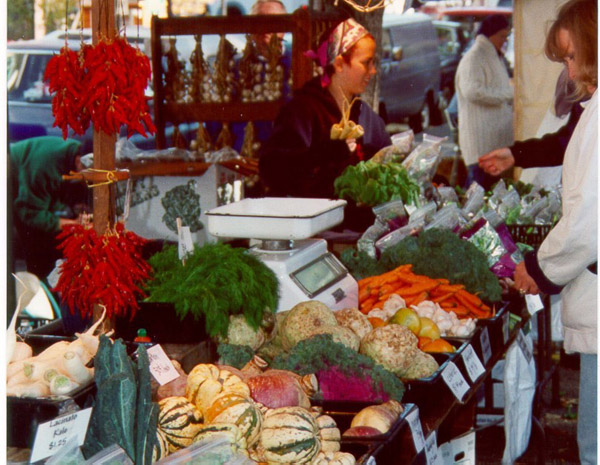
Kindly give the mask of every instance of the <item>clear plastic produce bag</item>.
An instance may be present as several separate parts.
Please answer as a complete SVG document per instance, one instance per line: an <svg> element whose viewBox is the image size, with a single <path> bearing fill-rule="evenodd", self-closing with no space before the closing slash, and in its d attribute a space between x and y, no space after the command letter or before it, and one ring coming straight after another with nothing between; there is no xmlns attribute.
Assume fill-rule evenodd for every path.
<svg viewBox="0 0 600 465"><path fill-rule="evenodd" d="M407 170L410 175L420 183L427 181L431 181L435 173L441 157L441 144L448 138L442 138L424 134L422 143L417 146L403 162L402 164Z"/></svg>

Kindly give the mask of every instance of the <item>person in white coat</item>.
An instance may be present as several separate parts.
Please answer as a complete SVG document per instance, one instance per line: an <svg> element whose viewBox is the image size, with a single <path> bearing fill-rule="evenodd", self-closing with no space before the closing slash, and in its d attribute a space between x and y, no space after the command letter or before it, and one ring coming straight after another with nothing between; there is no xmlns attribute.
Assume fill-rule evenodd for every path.
<svg viewBox="0 0 600 465"><path fill-rule="evenodd" d="M516 287L520 293L536 294L541 291L551 295L560 292L563 304L562 319L564 330L564 347L567 352L578 352L580 356L580 381L577 437L581 464L597 464L597 283L598 147L597 45L597 2L593 0L570 0L561 9L547 36L545 48L546 54L551 60L565 63L577 88L577 98L591 96L587 102L582 103L584 109L567 146L563 164L562 184L563 188L562 217L537 250L526 255L525 261L517 265L514 278Z"/></svg>
<svg viewBox="0 0 600 465"><path fill-rule="evenodd" d="M472 46L460 61L455 78L455 85L458 104L458 121L459 145L468 171L467 186L475 180L486 189L490 187L496 179L484 173L478 166L478 157L492 150L512 144L514 138L513 125L513 90L508 72L501 55L503 46L510 33L510 24L503 15L492 15L484 19Z"/></svg>

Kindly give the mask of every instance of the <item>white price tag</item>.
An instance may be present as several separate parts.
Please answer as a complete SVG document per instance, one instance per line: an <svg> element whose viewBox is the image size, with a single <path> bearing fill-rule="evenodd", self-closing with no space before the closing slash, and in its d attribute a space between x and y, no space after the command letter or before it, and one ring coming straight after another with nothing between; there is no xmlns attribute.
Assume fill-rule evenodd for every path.
<svg viewBox="0 0 600 465"><path fill-rule="evenodd" d="M366 462L366 465L376 465L376 460L373 456L369 456L369 457Z"/></svg>
<svg viewBox="0 0 600 465"><path fill-rule="evenodd" d="M469 343L462 353L462 357L467 371L472 381L475 382L485 371L484 367L474 350L472 346Z"/></svg>
<svg viewBox="0 0 600 465"><path fill-rule="evenodd" d="M58 452L73 436L77 436L78 445L83 445L87 431L89 421L91 416L92 408L83 410L61 416L38 426L29 463L33 463L42 460L51 456Z"/></svg>
<svg viewBox="0 0 600 465"><path fill-rule="evenodd" d="M163 385L179 377L180 375L177 371L168 357L160 345L158 343L147 350L149 361L149 368L151 373L159 384Z"/></svg>
<svg viewBox="0 0 600 465"><path fill-rule="evenodd" d="M427 465L436 465L439 459L436 432L434 431L425 439L425 451L426 461Z"/></svg>
<svg viewBox="0 0 600 465"><path fill-rule="evenodd" d="M122 220L125 224L129 216L131 200L132 188L132 184L133 182L131 177L130 176L127 180L125 197L124 202ZM123 171L128 171L129 173L129 170L125 170Z"/></svg>
<svg viewBox="0 0 600 465"><path fill-rule="evenodd" d="M447 366L442 372L442 376L447 385L458 400L461 401L464 396L469 389L469 385L468 384L456 365L450 361Z"/></svg>
<svg viewBox="0 0 600 465"><path fill-rule="evenodd" d="M406 418L408 422L411 431L416 452L419 453L425 446L425 440L420 419L419 413L419 409L415 406L412 411L408 414Z"/></svg>
<svg viewBox="0 0 600 465"><path fill-rule="evenodd" d="M409 215L409 216L413 214L418 208L414 205L405 205L404 207L406 211Z"/></svg>
<svg viewBox="0 0 600 465"><path fill-rule="evenodd" d="M540 310L544 308L544 306L541 297L538 295L534 295L526 294L525 296L525 300L528 310L531 315L533 315L539 311Z"/></svg>
<svg viewBox="0 0 600 465"><path fill-rule="evenodd" d="M484 327L480 335L480 341L482 349L482 353L484 361L484 365L488 363L492 355L491 345L490 340L488 328Z"/></svg>
<svg viewBox="0 0 600 465"><path fill-rule="evenodd" d="M502 318L503 322L503 334L504 344L506 344L510 336L510 330L509 321L510 311L509 313L508 311L503 314Z"/></svg>
<svg viewBox="0 0 600 465"><path fill-rule="evenodd" d="M531 360L532 360L533 356L532 350L530 348L525 339L525 337L521 329L519 332L517 336L517 343L525 358L528 364Z"/></svg>
<svg viewBox="0 0 600 465"><path fill-rule="evenodd" d="M178 239L178 255L180 260L184 260L189 254L193 253L194 247L191 235L190 227L186 226L182 226L181 219L177 217Z"/></svg>

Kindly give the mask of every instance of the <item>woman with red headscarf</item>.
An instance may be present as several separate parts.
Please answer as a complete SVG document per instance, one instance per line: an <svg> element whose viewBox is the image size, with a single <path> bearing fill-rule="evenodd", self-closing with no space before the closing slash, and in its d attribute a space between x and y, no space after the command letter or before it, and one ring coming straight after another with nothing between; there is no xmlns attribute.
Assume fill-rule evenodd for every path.
<svg viewBox="0 0 600 465"><path fill-rule="evenodd" d="M354 99L366 89L371 77L377 72L374 65L375 49L375 40L367 30L353 19L348 19L338 24L315 51L310 51L305 54L315 60L320 67L321 75L306 83L282 109L275 122L271 137L263 144L260 155L260 176L268 195L319 198L334 198L334 181L346 167L369 158L382 148L391 144L382 119L363 101Z"/></svg>

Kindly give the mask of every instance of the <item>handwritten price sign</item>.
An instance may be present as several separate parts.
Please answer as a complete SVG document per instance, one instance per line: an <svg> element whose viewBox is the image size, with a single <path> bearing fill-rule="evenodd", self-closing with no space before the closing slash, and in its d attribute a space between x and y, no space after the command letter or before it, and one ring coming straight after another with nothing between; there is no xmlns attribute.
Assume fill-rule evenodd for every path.
<svg viewBox="0 0 600 465"><path fill-rule="evenodd" d="M162 348L159 344L147 349L151 373L159 384L163 385L179 377L179 374Z"/></svg>
<svg viewBox="0 0 600 465"><path fill-rule="evenodd" d="M91 408L68 414L56 418L50 421L39 425L36 433L30 461L32 463L42 460L55 454L65 445L70 438L77 435L78 444L82 445L84 442L92 410Z"/></svg>
<svg viewBox="0 0 600 465"><path fill-rule="evenodd" d="M469 386L457 366L453 362L449 362L446 368L442 373L442 377L447 385L455 396L457 400L462 401L462 399L469 389Z"/></svg>

